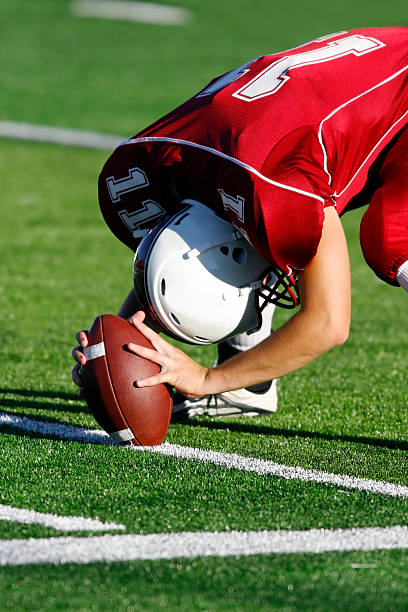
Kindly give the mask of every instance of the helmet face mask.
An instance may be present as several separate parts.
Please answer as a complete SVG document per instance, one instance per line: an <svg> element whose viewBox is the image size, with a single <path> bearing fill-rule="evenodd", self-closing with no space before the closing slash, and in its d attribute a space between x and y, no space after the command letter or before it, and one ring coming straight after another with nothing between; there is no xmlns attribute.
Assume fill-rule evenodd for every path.
<svg viewBox="0 0 408 612"><path fill-rule="evenodd" d="M286 275L280 270L275 268L269 275L258 292L258 305L261 313L268 303L272 303L284 309L292 309L298 306L300 303L298 292L298 287L297 274L292 271L290 275Z"/></svg>
<svg viewBox="0 0 408 612"><path fill-rule="evenodd" d="M264 280L271 271L271 266L250 244L231 223L217 216L213 211L195 200L184 200L178 213L166 217L143 238L136 252L134 262L134 283L136 295L142 304L146 314L157 330L188 343L206 345L218 342L245 331L255 331L261 324L262 299L264 303L272 301L270 283L264 286ZM277 279L272 271L271 278Z"/></svg>

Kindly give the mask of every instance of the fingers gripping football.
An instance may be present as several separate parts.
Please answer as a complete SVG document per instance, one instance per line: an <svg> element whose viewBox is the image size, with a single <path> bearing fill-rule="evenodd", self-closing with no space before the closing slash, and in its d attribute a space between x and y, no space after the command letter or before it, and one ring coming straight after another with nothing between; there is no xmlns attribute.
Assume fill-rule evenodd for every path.
<svg viewBox="0 0 408 612"><path fill-rule="evenodd" d="M72 378L74 382L79 388L78 395L82 398L82 382L80 374L82 366L86 363L87 359L84 353L83 354L83 350L88 344L88 330L80 330L75 336L78 343L80 344L72 349L72 355L77 363L74 367L72 371Z"/></svg>
<svg viewBox="0 0 408 612"><path fill-rule="evenodd" d="M184 394L191 397L198 397L205 394L204 387L208 369L199 364L186 355L183 351L172 345L143 323L143 319L138 312L130 321L152 344L155 350L147 348L131 343L128 346L129 350L140 356L158 364L162 368L158 374L136 381L138 387L151 386L162 383L166 383L174 387Z"/></svg>

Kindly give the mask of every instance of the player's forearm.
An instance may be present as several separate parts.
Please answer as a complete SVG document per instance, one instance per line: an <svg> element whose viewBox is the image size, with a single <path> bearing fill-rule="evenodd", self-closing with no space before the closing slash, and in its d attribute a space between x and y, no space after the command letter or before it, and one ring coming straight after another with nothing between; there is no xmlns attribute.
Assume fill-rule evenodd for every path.
<svg viewBox="0 0 408 612"><path fill-rule="evenodd" d="M140 309L140 305L136 298L135 292L134 292L133 287L125 299L118 312L118 316L126 319L132 316L136 311Z"/></svg>
<svg viewBox="0 0 408 612"><path fill-rule="evenodd" d="M299 272L299 288L302 307L286 324L257 346L221 364L219 368L211 369L206 376L206 385L210 390L205 393L215 393L245 387L285 375L306 365L316 358L347 339L350 322L350 279L347 248L343 231L335 209L326 209L322 236L316 256L305 270Z"/></svg>
<svg viewBox="0 0 408 612"><path fill-rule="evenodd" d="M284 326L254 348L239 354L208 372L206 382L206 392L211 393L216 393L248 386L268 380L278 378L303 367L335 346L344 342L347 336L347 328L339 325L325 316L310 315L301 311L297 314Z"/></svg>

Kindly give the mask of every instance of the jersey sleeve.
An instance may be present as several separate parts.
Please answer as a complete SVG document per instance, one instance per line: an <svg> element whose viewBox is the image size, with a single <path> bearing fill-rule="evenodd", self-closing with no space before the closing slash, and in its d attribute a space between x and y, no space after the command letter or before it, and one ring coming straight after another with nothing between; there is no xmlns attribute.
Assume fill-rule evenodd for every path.
<svg viewBox="0 0 408 612"><path fill-rule="evenodd" d="M235 180L235 187L238 183L240 196L235 196L234 203L240 198L248 204L243 215L237 215L235 207L229 206L225 211L229 219L244 235L272 266L277 267L288 274L292 269L298 270L303 269L308 265L315 255L321 238L324 216L324 207L334 203L329 201L325 202L320 198L313 197L309 194L300 190L292 190L267 182L263 179L253 176L248 179L247 186L243 180L240 184ZM226 183L226 191L229 187L232 194L234 186L231 180L230 184Z"/></svg>
<svg viewBox="0 0 408 612"><path fill-rule="evenodd" d="M272 196L275 201L271 206L263 206L262 224L258 231L258 235L260 240L259 249L265 257L286 273L293 269L299 270L305 268L315 256L321 238L324 215L324 206L320 201L312 199L308 196L301 194L279 189ZM262 189L258 193L258 197L263 198ZM264 203L268 201L268 195L264 195Z"/></svg>

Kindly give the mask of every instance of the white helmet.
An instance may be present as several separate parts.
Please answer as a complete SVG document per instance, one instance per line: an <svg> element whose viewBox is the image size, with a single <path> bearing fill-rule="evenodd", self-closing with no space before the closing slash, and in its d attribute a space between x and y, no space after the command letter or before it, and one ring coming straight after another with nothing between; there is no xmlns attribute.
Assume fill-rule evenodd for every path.
<svg viewBox="0 0 408 612"><path fill-rule="evenodd" d="M134 262L134 279L135 291L149 319L165 333L185 342L203 345L215 343L245 331L254 331L260 327L262 307L259 303L259 294L264 287L263 281L269 272L275 286L278 278L271 272L271 264L260 255L233 225L219 217L211 209L194 200L184 200L182 209L174 215L166 217L143 238L136 252ZM274 301L271 297L271 285L268 281L267 294L263 296L265 301Z"/></svg>

